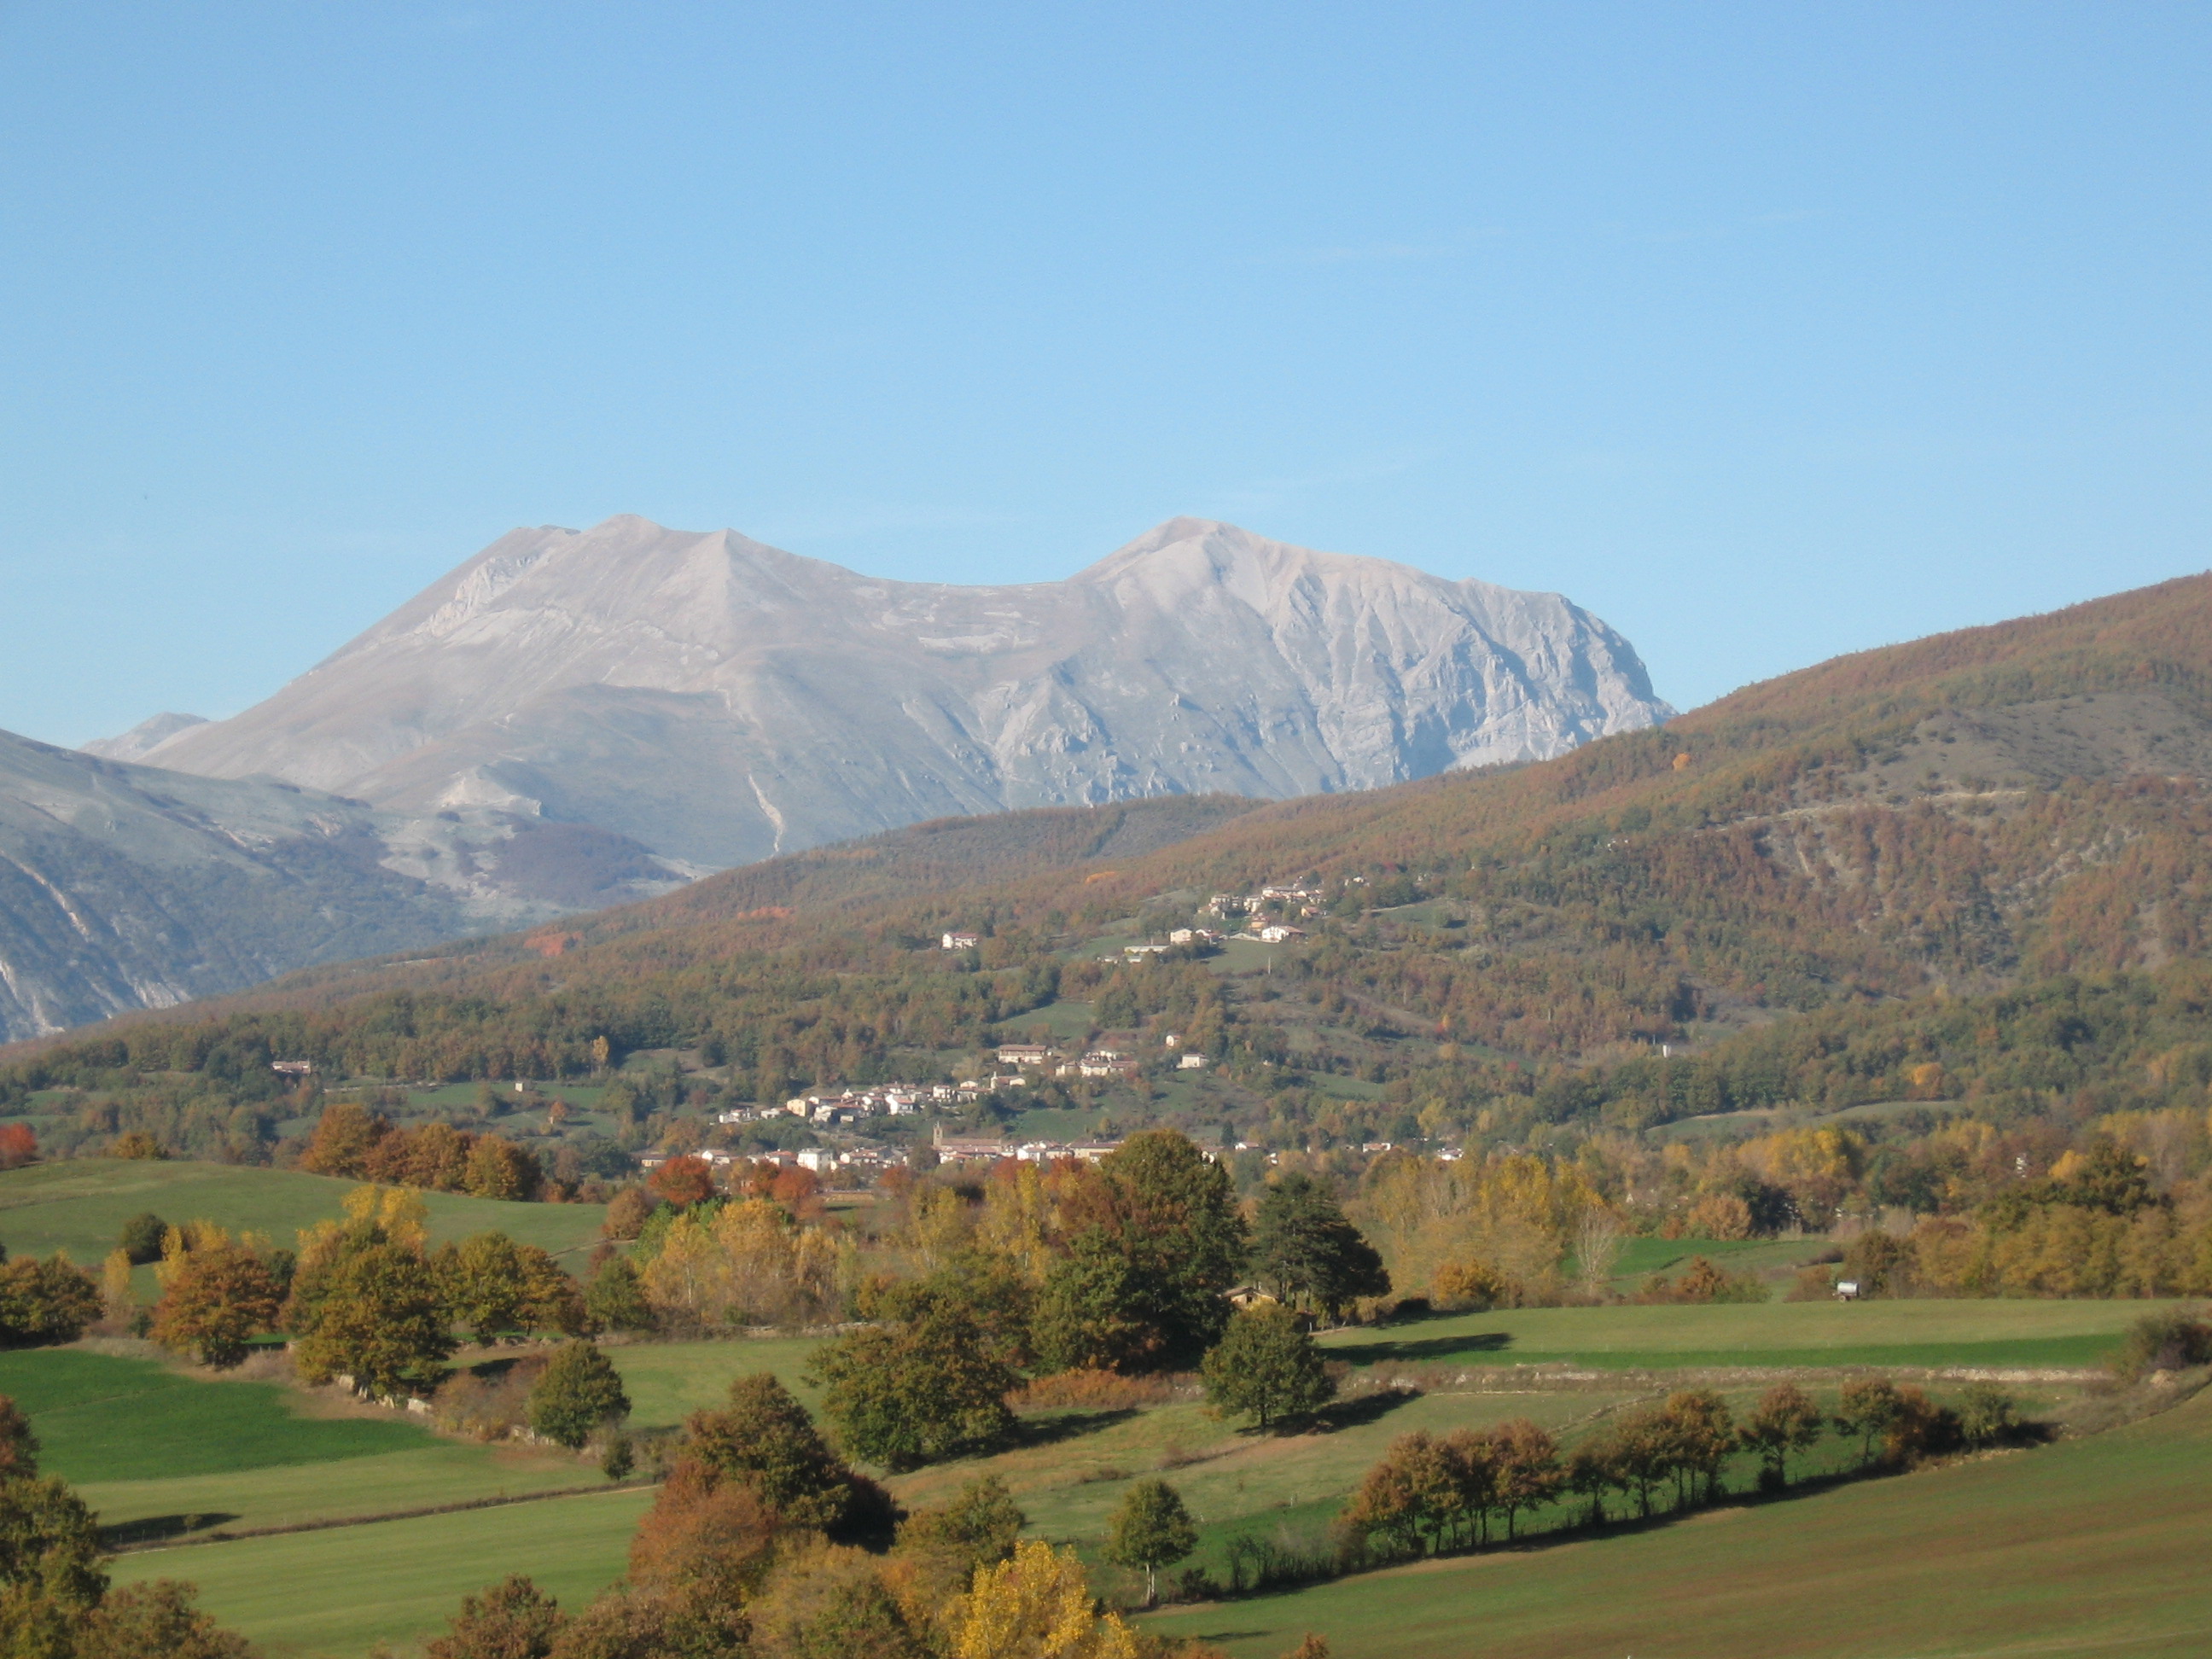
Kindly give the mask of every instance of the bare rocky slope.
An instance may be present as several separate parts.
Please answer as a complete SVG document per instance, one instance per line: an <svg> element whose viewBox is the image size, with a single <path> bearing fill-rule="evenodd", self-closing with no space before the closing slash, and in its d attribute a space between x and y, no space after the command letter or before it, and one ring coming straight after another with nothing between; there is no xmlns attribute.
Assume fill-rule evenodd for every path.
<svg viewBox="0 0 2212 1659"><path fill-rule="evenodd" d="M1209 520L1174 520L1066 581L1002 587L881 581L722 532L700 535L620 516L586 531L515 530L264 703L224 722L185 724L137 753L152 764L228 779L266 774L412 817L479 811L604 829L696 866L723 867L942 816L1194 793L1275 798L1372 787L1464 767L1553 757L1592 738L1650 726L1669 715L1627 641L1564 599L1436 577L1399 564L1290 547Z"/></svg>
<svg viewBox="0 0 2212 1659"><path fill-rule="evenodd" d="M164 1006L247 986L307 965L422 946L459 935L527 925L545 917L665 892L698 873L654 858L641 845L603 830L483 811L406 818L349 799L272 780L216 780L106 760L0 732L0 1041L34 1036L137 1008Z"/></svg>

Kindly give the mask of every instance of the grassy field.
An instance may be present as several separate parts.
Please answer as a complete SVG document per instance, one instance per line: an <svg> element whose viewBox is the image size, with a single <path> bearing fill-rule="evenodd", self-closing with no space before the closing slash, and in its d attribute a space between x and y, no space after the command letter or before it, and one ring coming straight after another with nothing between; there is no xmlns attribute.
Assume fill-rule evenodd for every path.
<svg viewBox="0 0 2212 1659"><path fill-rule="evenodd" d="M2041 1655L2197 1656L2212 1650L2212 1577L2203 1571L2203 1540L2212 1534L2212 1395L2164 1415L2094 1437L1782 1500L1725 1508L1613 1535L1427 1563L1275 1595L1166 1613L1147 1622L1164 1635L1202 1637L1242 1656L1275 1656L1318 1631L1343 1659L1547 1659L1634 1654L1639 1659L1895 1659Z"/></svg>
<svg viewBox="0 0 2212 1659"><path fill-rule="evenodd" d="M1595 1376L1470 1387L1425 1370L1422 1393L1350 1399L1323 1431L1279 1437L1236 1432L1189 1399L1138 1410L1051 1413L1026 1420L1020 1443L996 1455L921 1470L890 1483L909 1506L940 1502L982 1472L1006 1479L1036 1534L1076 1545L1109 1595L1129 1591L1125 1575L1097 1560L1107 1518L1135 1479L1160 1473L1177 1486L1200 1525L1196 1565L1223 1577L1230 1540L1241 1534L1316 1544L1361 1476L1396 1435L1534 1417L1570 1444L1609 1411L1663 1394L1669 1379L1611 1376L1632 1364L1751 1364L1785 1354L1832 1366L1906 1352L1959 1364L1999 1349L2048 1353L2107 1346L2143 1304L1958 1302L1550 1310L1450 1317L1328 1336L1329 1347L1386 1380L1392 1367L1443 1361L1474 1367L1568 1356ZM1207 1634L1240 1654L1277 1655L1310 1628L1324 1632L1348 1657L1473 1650L1516 1654L1831 1652L1775 1643L1773 1632L1817 1603L1788 1590L1802 1563L1839 1586L1814 1595L1865 1595L1835 1560L1895 1528L1905 1537L1949 1536L1951 1559L1993 1518L2021 1534L2006 1550L2061 1532L2055 1509L2022 1530L2003 1495L1888 1519L1897 1495L1942 1490L1940 1474L1869 1483L1577 1541L1521 1549L1167 1616L1163 1628ZM0 1358L0 1388L22 1394L61 1473L73 1473L106 1521L228 1514L235 1527L368 1514L587 1483L592 1473L569 1459L441 1441L409 1422L311 1419L259 1386L106 1370L109 1355L51 1351ZM201 1583L213 1611L266 1645L274 1659L362 1659L376 1642L418 1643L436 1631L464 1595L520 1570L576 1602L618 1574L644 1494L594 1495L128 1555L116 1563L118 1578L179 1575ZM732 1376L768 1369L814 1404L802 1377L811 1339L612 1345L641 1426L669 1425L723 1398ZM1666 1629L1636 1623L1644 1604L1625 1589L1607 1601L1591 1642L1559 1607L1611 1589L1615 1559L1630 1583L1697 1607L1675 1581L1700 1572L1737 1587L1739 1645L1665 1644ZM101 1440L167 1410L176 1391L225 1397L239 1427L191 1418L111 1469ZM1966 1471L2036 1471L2102 1440L1975 1463ZM1832 1435L1800 1465L1814 1472L1842 1467L1848 1451ZM1997 1569L2027 1583L2051 1563L2023 1557ZM1869 1641L1832 1649L1856 1656L1919 1651ZM1748 1378L1723 1389L1740 1413L1764 1385ZM2038 1410L2079 1388L2017 1389ZM1819 1549L1776 1542L1808 1527L1830 1540ZM1389 1636L1402 1603L1415 1636L1403 1647ZM1813 1376L1807 1383L1826 1404L1838 1379ZM217 1455L173 1448L193 1437L228 1449ZM2182 1448L2192 1458L2212 1444L2210 1426ZM1522 1586L1534 1573L1559 1577L1541 1594ZM1557 1510L1528 1518L1540 1528L1569 1518ZM2127 1473L2081 1480L2124 1488ZM348 1439L364 1427L395 1439ZM1731 1481L1751 1486L1747 1459Z"/></svg>
<svg viewBox="0 0 2212 1659"><path fill-rule="evenodd" d="M530 1448L495 1448L441 1439L417 1423L339 1407L271 1382L204 1380L155 1358L64 1347L0 1353L0 1389L25 1411L41 1444L41 1467L76 1485L106 1526L199 1516L203 1526L259 1527L390 1511L592 1484L597 1471L571 1457Z"/></svg>
<svg viewBox="0 0 2212 1659"><path fill-rule="evenodd" d="M301 1228L341 1214L343 1198L357 1182L284 1170L194 1162L88 1158L33 1165L0 1174L0 1240L12 1255L47 1255L62 1249L81 1265L94 1267L114 1247L120 1228L132 1216L149 1210L173 1224L201 1218L237 1230L258 1230L287 1248ZM513 1203L426 1192L434 1243L494 1229L557 1253L587 1254L605 1214L603 1206Z"/></svg>
<svg viewBox="0 0 2212 1659"><path fill-rule="evenodd" d="M1320 1340L1335 1354L1358 1365L1440 1364L1474 1366L1566 1364L1608 1369L1656 1369L1712 1366L1921 1366L2071 1367L2094 1365L2116 1345L2121 1334L2155 1303L2020 1300L1815 1303L1541 1309L1441 1316L1385 1328L1330 1333Z"/></svg>
<svg viewBox="0 0 2212 1659"><path fill-rule="evenodd" d="M68 1348L0 1352L0 1387L29 1417L41 1444L41 1468L76 1483L125 1481L329 1462L422 1448L435 1443L428 1431L408 1422L378 1419L307 1417L296 1409L301 1396L275 1382L198 1381L151 1359Z"/></svg>
<svg viewBox="0 0 2212 1659"><path fill-rule="evenodd" d="M621 1575L636 1522L652 1499L649 1491L614 1491L481 1510L299 1534L130 1553L110 1563L109 1571L118 1584L166 1576L198 1583L204 1607L264 1646L271 1659L360 1659L379 1641L406 1645L441 1630L464 1595L481 1590L512 1571L525 1571L568 1607L579 1607Z"/></svg>
<svg viewBox="0 0 2212 1659"><path fill-rule="evenodd" d="M631 1422L640 1427L678 1425L693 1411L726 1403L730 1382L738 1376L761 1370L773 1371L811 1410L817 1405L818 1395L802 1377L807 1359L819 1342L814 1338L791 1338L635 1344L609 1347L606 1351L620 1372L633 1406Z"/></svg>

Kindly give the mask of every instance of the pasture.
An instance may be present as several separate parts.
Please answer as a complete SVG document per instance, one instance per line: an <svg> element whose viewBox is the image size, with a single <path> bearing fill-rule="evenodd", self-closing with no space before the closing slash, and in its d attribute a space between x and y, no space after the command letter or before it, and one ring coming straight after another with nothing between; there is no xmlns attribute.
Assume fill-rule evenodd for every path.
<svg viewBox="0 0 2212 1659"><path fill-rule="evenodd" d="M118 1582L167 1575L199 1582L210 1611L264 1644L273 1659L363 1659L380 1641L407 1651L440 1629L465 1595L525 1571L573 1606L617 1577L647 1493L608 1490L451 1514L374 1520L397 1511L591 1485L595 1470L562 1454L447 1440L410 1421L261 1382L203 1379L114 1343L0 1355L0 1389L23 1401L53 1471L76 1481L104 1521L167 1531L355 1521L325 1530L131 1552L112 1564ZM1187 1388L1139 1408L1037 1412L998 1455L929 1468L890 1482L909 1506L941 1502L979 1474L1005 1478L1037 1535L1077 1546L1109 1595L1130 1591L1127 1576L1097 1559L1108 1516L1136 1478L1161 1474L1179 1488L1200 1526L1196 1564L1221 1578L1235 1537L1314 1543L1394 1437L1534 1417L1569 1444L1617 1408L1662 1395L1678 1368L1793 1363L1824 1406L1832 1401L1839 1368L1865 1364L1967 1365L1995 1352L2096 1357L2145 1309L2142 1304L1932 1302L1539 1310L1444 1316L1327 1334L1325 1346L1354 1365L1353 1391L1316 1431L1277 1437L1239 1432L1212 1419ZM1347 1656L1467 1652L1469 1631L1500 1633L1498 1653L1635 1652L1750 1654L1820 1597L1868 1594L1829 1553L1863 1550L1887 1528L1923 1541L1959 1528L1947 1545L1956 1571L1978 1571L1960 1540L2002 1521L1996 1571L2023 1585L2053 1570L2028 1534L2051 1534L2063 1510L2014 1527L2008 1487L1892 1516L1888 1508L1956 1474L2033 1477L2021 1502L2080 1504L2094 1528L2118 1527L2130 1470L2165 1459L2200 1487L2212 1470L2212 1415L2172 1414L2198 1429L2115 1473L2092 1461L2057 1498L2042 1467L2116 1437L1975 1462L1961 1469L1856 1485L1454 1560L1159 1616L1158 1627L1272 1659L1313 1628ZM723 1399L734 1376L769 1370L816 1405L803 1376L813 1338L610 1344L641 1427L668 1426ZM1734 1645L1674 1638L1643 1617L1641 1594L1656 1607L1706 1609ZM1797 1467L1813 1474L1844 1466L1849 1451L1832 1435ZM2155 1551L2117 1567L2153 1588L2172 1564ZM1740 1414L1765 1382L1748 1376L1721 1384ZM1588 1629L1563 1605L1595 1595L1603 1619ZM2019 1388L2040 1409L2074 1389ZM1557 1507L1527 1518L1539 1529L1575 1519ZM1891 1652L1870 1639L1835 1654ZM1751 1486L1749 1460L1740 1459L1731 1483ZM1692 1591L1698 1573L1729 1591ZM1784 1544L1810 1528L1825 1545Z"/></svg>
<svg viewBox="0 0 2212 1659"><path fill-rule="evenodd" d="M1320 1338L1324 1349L1358 1367L1442 1364L1465 1367L1558 1365L1612 1370L1656 1370L1718 1367L1932 1367L2057 1368L2093 1366L2112 1350L2126 1328L2157 1303L2010 1299L1788 1303L1538 1309L1443 1316L1383 1327L1331 1332Z"/></svg>
<svg viewBox="0 0 2212 1659"><path fill-rule="evenodd" d="M142 1526L167 1520L175 1531L216 1526L252 1528L380 1513L591 1484L597 1471L574 1458L536 1449L489 1447L441 1438L420 1424L265 1381L206 1378L140 1353L72 1347L0 1352L0 1387L26 1413L40 1443L40 1468L75 1485L106 1526Z"/></svg>
<svg viewBox="0 0 2212 1659"><path fill-rule="evenodd" d="M1145 1621L1157 1634L1212 1641L1241 1658L1281 1654L1310 1631L1323 1632L1343 1659L1568 1659L1568 1656L1634 1654L1640 1659L1843 1659L2121 1653L2179 1659L2212 1650L2212 1579L2202 1571L2203 1540L2212 1533L2212 1394L2160 1416L2088 1438L1763 1503L1750 1502L1595 1535L1413 1565L1285 1593L1168 1612Z"/></svg>
<svg viewBox="0 0 2212 1659"><path fill-rule="evenodd" d="M262 1644L270 1659L362 1659L380 1642L407 1647L441 1630L461 1601L514 1571L526 1572L567 1606L579 1607L623 1574L630 1536L653 1496L649 1490L611 1489L605 1492L477 1510L295 1534L134 1553L112 1560L108 1571L118 1584L159 1577L185 1578L200 1586L203 1604L218 1619Z"/></svg>
<svg viewBox="0 0 2212 1659"><path fill-rule="evenodd" d="M763 1370L772 1372L812 1411L818 1406L818 1392L803 1379L807 1359L819 1344L817 1339L793 1337L671 1342L641 1342L608 1346L605 1351L617 1367L632 1403L631 1422L640 1428L678 1425L693 1411L726 1404L730 1383L739 1376Z"/></svg>
<svg viewBox="0 0 2212 1659"><path fill-rule="evenodd" d="M232 1231L256 1231L288 1249L300 1230L342 1214L343 1199L359 1182L294 1171L188 1161L87 1158L36 1164L0 1174L0 1242L12 1255L47 1255L60 1249L82 1267L95 1267L115 1244L125 1221L149 1210L173 1224L197 1218L213 1221ZM574 1269L596 1241L604 1206L515 1203L437 1193L422 1193L434 1243L494 1229L568 1258Z"/></svg>

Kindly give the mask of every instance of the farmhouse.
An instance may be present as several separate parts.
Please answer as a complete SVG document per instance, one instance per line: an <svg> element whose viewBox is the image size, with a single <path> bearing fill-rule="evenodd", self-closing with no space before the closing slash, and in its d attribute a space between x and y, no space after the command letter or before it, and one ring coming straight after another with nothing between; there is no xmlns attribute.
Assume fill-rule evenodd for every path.
<svg viewBox="0 0 2212 1659"><path fill-rule="evenodd" d="M981 943L981 936L974 933L960 932L945 932L941 938L941 949L947 951L959 951L977 948Z"/></svg>

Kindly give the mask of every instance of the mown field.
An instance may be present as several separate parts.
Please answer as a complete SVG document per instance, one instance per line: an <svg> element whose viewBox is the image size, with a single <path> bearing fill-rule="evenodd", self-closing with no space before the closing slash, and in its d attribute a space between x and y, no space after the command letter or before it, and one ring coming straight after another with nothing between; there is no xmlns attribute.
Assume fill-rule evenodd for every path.
<svg viewBox="0 0 2212 1659"><path fill-rule="evenodd" d="M595 1469L572 1458L529 1448L495 1448L441 1437L419 1423L264 1380L209 1379L151 1356L140 1344L114 1343L0 1353L0 1390L24 1409L40 1443L41 1468L71 1481L108 1527L163 1532L281 1526L586 1486L599 1480Z"/></svg>
<svg viewBox="0 0 2212 1659"><path fill-rule="evenodd" d="M1341 1659L1565 1659L1629 1654L1644 1659L1927 1659L2065 1655L2197 1656L2212 1650L2212 1577L2203 1571L2204 1540L2212 1535L2212 1395L2163 1415L2093 1437L1764 1503L1747 1503L1595 1536L1414 1565L1287 1593L1172 1611L1147 1621L1160 1634L1204 1638L1241 1656L1279 1655L1310 1631L1324 1632Z"/></svg>
<svg viewBox="0 0 2212 1659"><path fill-rule="evenodd" d="M292 1171L196 1162L88 1158L38 1164L0 1173L0 1240L11 1255L46 1255L64 1249L80 1265L94 1268L113 1247L125 1221L149 1210L173 1224L194 1218L211 1220L234 1231L255 1230L289 1248L298 1231L341 1213L343 1199L358 1183ZM604 1206L524 1204L425 1192L433 1243L494 1229L573 1259L590 1249L604 1217Z"/></svg>
<svg viewBox="0 0 2212 1659"><path fill-rule="evenodd" d="M1332 1333L1320 1339L1332 1353L1357 1365L1493 1367L1516 1365L1655 1370L1698 1367L2079 1367L2096 1364L2125 1328L2156 1303L2013 1299L1629 1306L1528 1310L1438 1316L1382 1328Z"/></svg>

